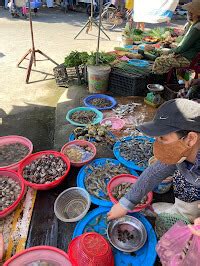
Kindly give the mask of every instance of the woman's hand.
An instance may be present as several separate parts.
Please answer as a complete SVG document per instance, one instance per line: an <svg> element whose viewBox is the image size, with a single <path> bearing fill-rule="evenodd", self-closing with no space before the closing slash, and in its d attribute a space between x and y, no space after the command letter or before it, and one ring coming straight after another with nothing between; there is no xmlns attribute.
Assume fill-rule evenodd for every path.
<svg viewBox="0 0 200 266"><path fill-rule="evenodd" d="M128 211L119 204L121 203L118 203L113 206L108 214L108 220L110 220L122 217L126 215Z"/></svg>

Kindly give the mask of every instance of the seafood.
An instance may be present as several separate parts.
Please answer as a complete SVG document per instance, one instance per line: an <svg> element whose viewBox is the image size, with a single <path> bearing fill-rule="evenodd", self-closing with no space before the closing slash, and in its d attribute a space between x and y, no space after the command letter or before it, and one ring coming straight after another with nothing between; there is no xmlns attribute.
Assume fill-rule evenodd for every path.
<svg viewBox="0 0 200 266"><path fill-rule="evenodd" d="M67 170L67 166L66 164L61 157L57 157L52 154L48 155L44 155L37 159L36 159L26 166L25 167L23 171L23 176L27 181L38 184L47 184L58 179L65 174L66 170Z"/></svg>
<svg viewBox="0 0 200 266"><path fill-rule="evenodd" d="M74 130L75 139L84 140L86 140L90 141L91 139L95 142L100 143L106 143L112 146L113 146L116 140L110 132L107 126L99 125L88 125L87 127L83 128L79 127Z"/></svg>
<svg viewBox="0 0 200 266"><path fill-rule="evenodd" d="M118 237L117 235L119 241L125 243L131 240L134 240L134 234L131 232L127 230L124 230L120 229L120 226L117 231L118 235Z"/></svg>
<svg viewBox="0 0 200 266"><path fill-rule="evenodd" d="M7 208L15 202L19 196L21 192L21 187L18 182L11 178L7 176L0 176L0 211L1 211Z"/></svg>
<svg viewBox="0 0 200 266"><path fill-rule="evenodd" d="M148 161L153 155L153 144L147 139L132 139L130 140L126 140L120 144L120 154L125 160L134 162L137 166L145 168L148 166Z"/></svg>
<svg viewBox="0 0 200 266"><path fill-rule="evenodd" d="M128 183L122 183L119 185L115 187L114 188L112 191L112 195L113 195L115 199L120 200L131 188L134 184L130 183L126 182ZM142 204L145 204L147 200L147 196L144 196L139 204L135 205L138 206Z"/></svg>
<svg viewBox="0 0 200 266"><path fill-rule="evenodd" d="M73 144L73 145L68 146L65 150L64 153L70 160L70 161L77 162L83 162L89 160L93 155L93 151L90 147L86 146L81 146Z"/></svg>
<svg viewBox="0 0 200 266"><path fill-rule="evenodd" d="M96 117L97 116L95 112L91 111L75 111L71 116L71 120L72 120L77 123L84 124L88 124L92 122L93 122L93 121Z"/></svg>
<svg viewBox="0 0 200 266"><path fill-rule="evenodd" d="M90 100L89 103L94 106L101 108L108 107L112 105L112 102L110 100L103 98L94 98Z"/></svg>
<svg viewBox="0 0 200 266"><path fill-rule="evenodd" d="M0 146L0 167L2 167L10 165L18 162L28 155L29 151L28 147L22 144L17 142L18 143L13 143Z"/></svg>
<svg viewBox="0 0 200 266"><path fill-rule="evenodd" d="M120 200L130 189L133 184L129 183L121 183L121 184L115 187L112 191L112 193L115 199Z"/></svg>
<svg viewBox="0 0 200 266"><path fill-rule="evenodd" d="M93 166L91 164L86 167L85 171L87 175L84 182L85 182L85 186L88 192L92 195L100 199L109 200L109 197L107 191L107 185L110 180L115 176L122 174L130 173L128 169L120 164L118 165L115 164L111 162L107 161L105 165L101 165Z"/></svg>
<svg viewBox="0 0 200 266"><path fill-rule="evenodd" d="M128 104L124 104L126 105L119 104L117 108L113 109L114 113L120 118L124 118L122 117L129 115L134 112L137 106L141 106L141 104L137 103L132 103Z"/></svg>

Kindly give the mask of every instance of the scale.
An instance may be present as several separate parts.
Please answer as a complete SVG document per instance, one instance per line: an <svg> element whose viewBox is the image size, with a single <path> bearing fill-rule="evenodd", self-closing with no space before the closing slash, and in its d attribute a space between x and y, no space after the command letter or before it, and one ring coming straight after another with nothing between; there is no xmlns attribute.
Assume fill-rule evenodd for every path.
<svg viewBox="0 0 200 266"><path fill-rule="evenodd" d="M161 105L164 101L160 94L163 92L164 88L165 87L159 84L148 84L147 87L149 91L150 92L146 94L148 95L144 98L144 102L147 104L152 106L156 108L157 107Z"/></svg>

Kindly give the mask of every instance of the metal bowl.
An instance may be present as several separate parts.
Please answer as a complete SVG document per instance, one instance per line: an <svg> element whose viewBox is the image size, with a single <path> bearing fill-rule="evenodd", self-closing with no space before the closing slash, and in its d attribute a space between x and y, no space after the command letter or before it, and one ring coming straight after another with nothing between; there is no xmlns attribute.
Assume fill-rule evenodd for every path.
<svg viewBox="0 0 200 266"><path fill-rule="evenodd" d="M147 234L146 230L144 226L139 220L134 217L127 215L123 217L109 222L107 229L107 235L110 242L115 248L121 251L128 253L134 252L140 249L145 243L147 239ZM118 239L118 232L119 228L122 231L126 230L131 233L132 233L134 239L128 240L124 243Z"/></svg>
<svg viewBox="0 0 200 266"><path fill-rule="evenodd" d="M163 86L159 84L148 84L147 87L149 91L154 92L160 92L164 90L164 86Z"/></svg>

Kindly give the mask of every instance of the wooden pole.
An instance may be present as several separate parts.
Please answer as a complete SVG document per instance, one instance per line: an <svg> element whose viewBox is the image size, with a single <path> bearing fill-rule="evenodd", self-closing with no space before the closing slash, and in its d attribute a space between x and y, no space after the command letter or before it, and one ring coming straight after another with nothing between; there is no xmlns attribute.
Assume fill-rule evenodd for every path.
<svg viewBox="0 0 200 266"><path fill-rule="evenodd" d="M29 12L29 18L30 26L31 36L32 48L33 58L34 66L36 66L36 62L35 51L35 47L34 40L33 29L32 18L31 7L30 0L28 0Z"/></svg>

